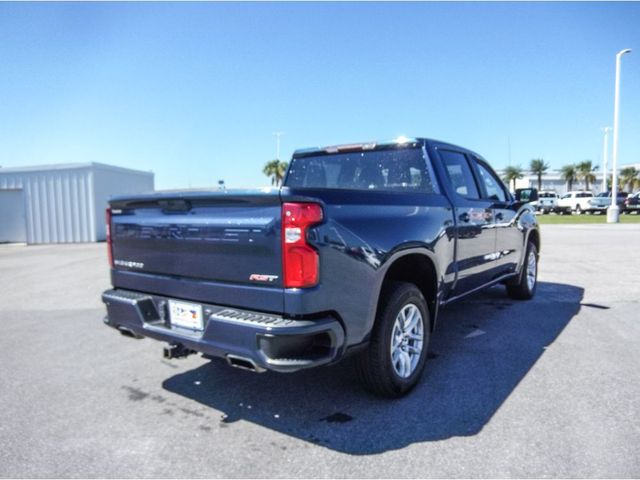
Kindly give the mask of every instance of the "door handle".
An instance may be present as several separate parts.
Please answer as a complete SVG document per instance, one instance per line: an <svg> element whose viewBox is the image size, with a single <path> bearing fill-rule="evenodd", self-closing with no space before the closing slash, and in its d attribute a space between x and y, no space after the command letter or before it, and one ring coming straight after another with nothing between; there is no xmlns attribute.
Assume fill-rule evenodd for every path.
<svg viewBox="0 0 640 480"><path fill-rule="evenodd" d="M495 215L496 221L501 221L505 218L504 217L503 213L499 212Z"/></svg>
<svg viewBox="0 0 640 480"><path fill-rule="evenodd" d="M466 212L465 212L460 215L459 216L459 220L466 223L470 221L470 215Z"/></svg>

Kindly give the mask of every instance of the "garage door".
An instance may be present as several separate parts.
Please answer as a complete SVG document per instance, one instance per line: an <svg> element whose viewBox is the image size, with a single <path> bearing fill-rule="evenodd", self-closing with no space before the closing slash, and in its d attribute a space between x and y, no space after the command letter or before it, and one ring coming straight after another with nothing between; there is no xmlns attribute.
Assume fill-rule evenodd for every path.
<svg viewBox="0 0 640 480"><path fill-rule="evenodd" d="M0 243L9 242L26 242L27 238L25 209L24 200L24 194L23 190L0 190Z"/></svg>

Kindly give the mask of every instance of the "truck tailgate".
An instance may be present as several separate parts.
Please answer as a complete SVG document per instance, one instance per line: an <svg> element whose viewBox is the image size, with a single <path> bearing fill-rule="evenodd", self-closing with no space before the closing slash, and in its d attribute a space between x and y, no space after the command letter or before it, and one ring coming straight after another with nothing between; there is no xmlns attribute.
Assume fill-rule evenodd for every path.
<svg viewBox="0 0 640 480"><path fill-rule="evenodd" d="M143 198L120 198L111 201L111 227L112 249L115 273L143 274L170 279L174 282L184 280L193 283L214 283L237 287L243 285L282 290L281 229L281 202L277 189L261 192L229 193L222 192L157 194Z"/></svg>

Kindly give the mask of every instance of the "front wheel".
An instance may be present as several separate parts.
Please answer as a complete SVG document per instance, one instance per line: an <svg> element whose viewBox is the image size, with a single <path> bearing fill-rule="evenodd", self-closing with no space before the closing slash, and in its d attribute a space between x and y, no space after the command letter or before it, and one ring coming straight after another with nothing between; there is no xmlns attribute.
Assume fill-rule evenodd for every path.
<svg viewBox="0 0 640 480"><path fill-rule="evenodd" d="M384 289L383 296L372 332L369 347L361 353L357 361L359 376L365 387L374 393L389 397L401 397L411 390L419 380L425 365L430 334L430 319L428 307L420 290L413 283L395 282Z"/></svg>
<svg viewBox="0 0 640 480"><path fill-rule="evenodd" d="M535 294L537 286L537 272L538 254L536 246L533 243L529 242L527 247L525 259L520 274L517 278L517 283L507 283L507 293L512 298L522 300L527 300L532 298Z"/></svg>

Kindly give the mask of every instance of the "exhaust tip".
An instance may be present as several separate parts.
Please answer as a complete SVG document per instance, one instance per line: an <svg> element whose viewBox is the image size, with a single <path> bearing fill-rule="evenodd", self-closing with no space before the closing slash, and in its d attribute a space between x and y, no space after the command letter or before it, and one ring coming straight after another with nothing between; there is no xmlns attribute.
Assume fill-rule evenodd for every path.
<svg viewBox="0 0 640 480"><path fill-rule="evenodd" d="M233 367L260 373L264 372L265 370L264 368L260 367L251 359L231 354L228 354L226 357L228 364Z"/></svg>

